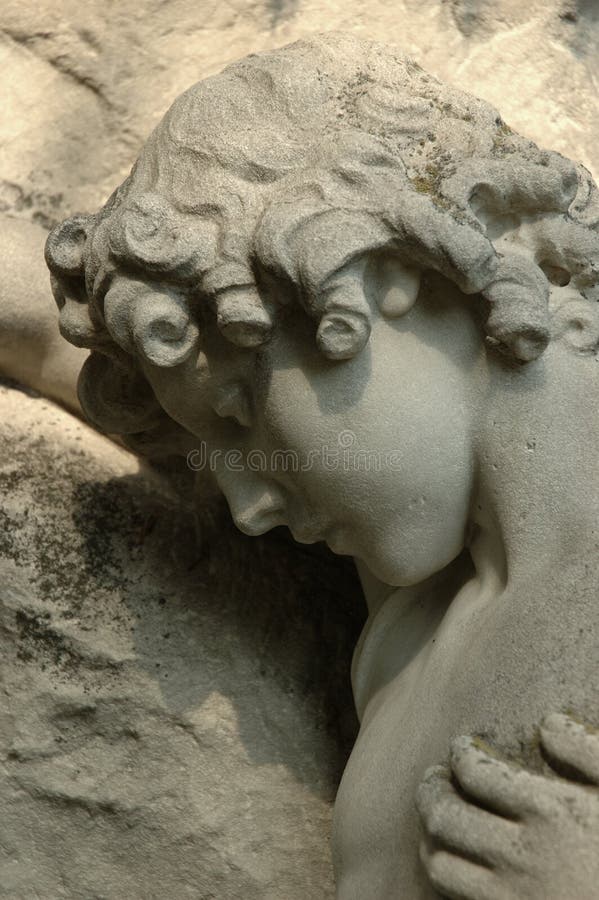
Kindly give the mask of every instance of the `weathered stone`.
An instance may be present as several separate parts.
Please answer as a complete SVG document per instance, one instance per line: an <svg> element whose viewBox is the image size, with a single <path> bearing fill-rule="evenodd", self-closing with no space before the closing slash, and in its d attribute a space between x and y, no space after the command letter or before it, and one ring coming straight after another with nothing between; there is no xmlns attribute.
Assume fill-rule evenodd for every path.
<svg viewBox="0 0 599 900"><path fill-rule="evenodd" d="M146 135L180 91L249 52L263 51L322 30L338 28L396 45L432 73L499 106L507 123L527 136L586 164L593 171L599 171L596 124L599 120L597 92L599 15L593 0L497 0L400 0L391 4L384 0L260 0L254 3L190 3L184 0L109 3L44 0L34 6L7 0L0 11L0 57L5 74L2 101L4 113L0 127L0 206L12 214L35 219L48 227L72 211L95 209L127 172Z"/></svg>
<svg viewBox="0 0 599 900"><path fill-rule="evenodd" d="M8 895L320 896L330 890L322 844L328 795L302 798L318 822L294 856L280 835L289 833L288 796L296 808L298 771L314 795L319 777L330 786L335 782L324 744L305 726L306 744L296 758L272 740L272 719L257 738L255 722L274 708L284 725L283 743L314 717L314 706L301 704L298 718L279 700L288 666L295 673L294 657L282 639L282 663L265 671L273 683L259 691L251 660L254 648L252 622L243 616L237 630L227 596L236 596L254 553L231 539L223 526L209 556L207 596L223 601L214 620L203 610L198 671L185 638L196 637L193 614L179 637L181 668L167 655L155 660L161 616L149 616L131 643L116 625L119 615L145 617L129 573L153 585L180 587L186 599L194 593L173 560L156 571L153 541L172 546L172 532L189 534L189 512L175 529L177 499L162 478L118 469L119 495L136 523L149 494L160 495L159 524L142 543L153 560L136 555L128 525L121 528L118 511L124 509L115 492L108 507L74 477L61 481L37 446L29 451L37 467L45 463L62 501L76 483L76 509L90 504L91 539L78 513L71 533L60 516L71 510L50 504L47 481L35 475L31 492L41 501L58 554L74 562L67 585L46 544L21 522L22 485L6 502L13 522L17 516L24 543L7 530L8 637L18 642L17 660L8 666L8 688L26 670L28 680L11 713L8 790L14 790L15 771L25 774L5 806L11 847L20 838L28 860L8 868ZM547 900L548 884L560 900L571 886L584 884L597 831L596 793L556 776L575 760L596 784L597 737L561 714L549 718L535 736L549 702L593 720L596 668L593 666L596 579L588 564L593 522L580 526L594 505L595 478L586 469L589 447L597 446L584 430L598 327L589 303L596 280L596 239L587 229L596 222L580 170L578 198L571 204L573 183L566 170L561 193L556 181L538 207L539 222L510 221L520 189L533 195L525 165L509 172L509 184L518 188L507 202L499 180L471 211L486 227L504 259L517 246L500 277L478 285L496 310L486 323L496 407L477 433L486 453L476 458L502 502L500 533L489 529L501 552L475 558L492 566L504 550L504 530L526 550L525 576L484 611L491 626L481 638L472 608L489 597L478 595L464 612L462 592L449 609L466 615L449 636L450 654L431 652L432 662L412 692L404 689L403 661L416 650L405 637L404 621L388 631L380 654L376 639L385 630L375 611L353 674L364 725L337 812L340 890L343 896L394 896L401 877L411 896L431 889L416 861L419 835L413 795L428 762L450 761L455 777L467 780L481 763L506 783L517 777L523 787L516 802L546 805L546 820L529 821L524 864L502 873L514 896ZM260 4L231 12L231 7L214 6L199 29L196 8L148 4L143 23L113 10L66 7L58 27L55 6L32 13L10 4L3 13L4 47L15 80L8 81L8 116L4 120L3 208L12 216L31 218L45 227L77 208L94 208L125 173L142 137L178 91L249 50L267 49L311 31L339 25L400 46L430 70L494 102L510 125L597 170L596 137L586 123L597 119L596 11L590 2L521 5L511 1L319 6L303 3L273 9ZM7 327L17 332L24 358L5 340L0 365L74 406L71 375L77 358L64 351L46 368L54 317L40 313L40 337L30 327L35 308L13 316L8 306ZM163 322L165 341L158 346L151 316L141 309L132 329L122 310L136 302L134 294L115 291L105 308L109 327L122 350L143 354L147 365L168 366L185 358L197 335L192 324L173 347L171 327L178 327L182 305L175 291L172 318ZM459 191L485 186L490 170L488 153L473 182L452 181L435 158L409 172L414 204L428 196L438 210L459 207ZM249 347L272 326L255 296L242 304L234 290L219 301L218 327L235 344ZM363 310L341 321L337 310L319 326L316 345L329 360L346 360L366 347L370 334ZM260 608L270 624L280 594L289 600L287 546L262 539L256 562L270 574ZM426 776L418 794L424 827L437 838L457 840L439 811L452 789L445 772ZM393 289L379 298L382 315L409 315L418 292L420 273L391 266L377 287L387 282ZM173 262L146 251L124 225L110 250L116 260L137 254L135 264L148 262L151 278ZM416 595L415 630L445 638L444 626L435 632L439 593ZM329 653L321 651L319 629L296 669L315 671L315 683L326 683ZM542 387L522 364L507 374L492 360L498 346L512 360L529 363L553 343L539 364L551 376ZM457 730L490 737L520 768L495 765L484 744L452 740ZM425 449L443 447L469 402L450 413L452 396L437 418L445 425L435 441L424 441ZM256 808L267 823L268 848L253 846L238 817L247 809L251 829ZM415 563L430 534L406 536L397 544L395 562ZM316 314L317 272L307 251L301 276L308 310ZM440 270L467 292L477 291L476 273L465 263ZM84 574L111 617L94 619L81 601ZM62 328L76 342L87 327L78 296ZM501 123L491 150L497 157L512 153L518 139ZM15 231L14 250L25 258L41 235ZM101 851L88 840L79 816L91 817L102 829ZM401 590L387 598L382 614L393 619L396 601L402 607L403 574L390 579ZM251 717L224 674L222 660L230 658L241 696L251 702ZM193 716L183 669L191 671L202 715ZM463 352L472 322L445 348L452 359ZM132 782L125 768L146 762L150 784ZM443 894L445 883L432 858L424 857L431 883ZM379 511L371 493L361 509L371 513L370 531L380 530ZM428 494L396 508L429 515ZM457 837L474 853L479 830L461 826ZM291 411L306 392L285 387L283 412ZM191 537L175 544L186 563L195 563ZM417 327L435 291L421 299L409 321ZM154 194L140 213L169 217ZM55 257L56 271L69 276L70 250ZM101 453L94 476L101 481L114 469ZM334 251L339 231L334 222L320 245ZM211 659L210 636L221 627L218 659ZM320 412L300 433L308 436L316 420L321 435L327 417ZM453 515L430 518L431 529L454 523ZM27 299L27 280L17 272L17 297ZM380 590L363 577L368 599L381 600ZM177 262L181 276L197 261L185 254ZM423 348L437 347L437 331L426 331ZM381 713L378 690L388 686L388 708ZM350 272L342 288L355 287L362 273ZM282 566L280 588L273 591L272 570ZM457 368L463 375L474 357L461 356ZM351 495L345 484L327 508ZM119 526L113 545L106 544L106 529ZM56 536L68 536L78 552L68 551ZM108 559L112 581L93 559ZM186 397L177 385L168 408ZM286 768L272 774L271 752ZM484 534L490 521L483 516L473 523ZM450 569L443 587L453 590L455 572ZM200 753L179 740L192 734ZM221 794L220 772L227 771L227 794ZM457 817L466 798L452 795ZM561 437L546 439L548 422ZM490 852L504 852L511 842L500 842ZM370 440L379 439L379 426L367 430ZM422 352L414 354L414 369L420 371ZM317 606L322 601L321 585L313 590ZM408 369L397 384L412 384ZM388 372L400 354L389 353ZM571 354L554 367L555 354ZM154 781L167 786L153 794Z"/></svg>
<svg viewBox="0 0 599 900"><path fill-rule="evenodd" d="M221 515L200 547L192 512L165 477L140 465L137 459L51 403L4 387L0 391L0 657L0 755L4 769L0 784L0 895L8 900L53 900L145 898L240 900L319 900L333 895L329 848L330 807L354 728L348 682L348 650L355 636L358 601L350 573L326 558L300 552L281 536L248 543Z"/></svg>
<svg viewBox="0 0 599 900"><path fill-rule="evenodd" d="M78 373L87 355L85 350L68 345L58 331L59 315L49 289L48 273L43 259L43 249L47 233L38 224L0 216L0 249L3 265L0 281L0 371L80 413L75 389Z"/></svg>
<svg viewBox="0 0 599 900"><path fill-rule="evenodd" d="M598 722L596 512L599 501L596 406L599 331L599 192L587 168L512 131L494 106L442 83L390 46L330 32L238 61L182 93L147 140L130 175L96 214L71 216L51 231L45 248L64 337L93 351L80 376L80 401L91 421L142 451L176 451L212 474L240 530L255 537L283 524L300 543L325 542L336 553L355 557L370 614L352 662L352 681L361 727L337 795L333 838L338 900L455 897L549 900L596 896L599 883L599 741Z"/></svg>

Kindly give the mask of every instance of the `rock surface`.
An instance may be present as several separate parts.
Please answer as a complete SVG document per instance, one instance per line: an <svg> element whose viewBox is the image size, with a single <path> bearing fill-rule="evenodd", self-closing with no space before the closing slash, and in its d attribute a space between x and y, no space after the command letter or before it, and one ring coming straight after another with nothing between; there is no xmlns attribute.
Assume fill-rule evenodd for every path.
<svg viewBox="0 0 599 900"><path fill-rule="evenodd" d="M49 287L48 270L44 260L44 245L47 233L38 223L0 216L0 253L4 262L0 279L0 372L19 382L39 391L80 413L75 390L78 374L87 355L87 351L68 344L61 335L58 328L59 314Z"/></svg>
<svg viewBox="0 0 599 900"><path fill-rule="evenodd" d="M0 11L0 54L3 70L2 107L5 111L0 128L0 208L49 226L72 212L96 209L126 174L147 135L177 95L193 83L220 70L225 64L250 52L266 50L322 30L341 29L397 45L431 73L500 107L505 122L526 136L582 162L598 173L599 71L599 6L592 0L496 0L398 0L392 4L384 0L234 0L196 4L186 0L126 0L115 5L94 1L83 4L70 0L43 0L35 5L5 0Z"/></svg>
<svg viewBox="0 0 599 900"><path fill-rule="evenodd" d="M0 744L3 772L0 782L0 896L16 900L110 900L163 898L205 900L314 900L333 896L328 837L331 803L354 729L349 692L348 656L358 625L358 601L351 571L292 547L282 535L249 540L220 519L200 546L192 514L163 475L142 467L135 458L49 402L3 386L0 390L0 613L1 617Z"/></svg>
<svg viewBox="0 0 599 900"><path fill-rule="evenodd" d="M291 547L281 536L247 540L220 518L208 544L198 551L191 512L180 512L180 497L162 476L141 469L135 459L52 405L14 390L2 390L0 398L0 565L1 657L0 750L6 773L0 784L0 896L12 900L184 898L299 900L334 896L328 848L330 805L353 733L347 666L360 615L354 580L347 568ZM55 309L42 310L45 275L40 255L45 230L69 213L96 209L126 174L148 133L180 91L249 52L265 50L321 30L337 28L396 44L432 73L497 105L507 123L528 137L583 162L598 174L599 9L593 0L396 0L254 0L196 3L183 0L106 3L43 0L36 5L5 0L0 11L0 55L4 70L0 132L0 213L29 222L2 222L4 258L18 275L18 297L5 267L0 298L0 333L8 316L11 338L0 342L0 368L43 388L47 380L55 397L74 406L71 375L80 364L78 352L65 344L62 363L54 350ZM30 270L23 266L23 254L38 255Z"/></svg>

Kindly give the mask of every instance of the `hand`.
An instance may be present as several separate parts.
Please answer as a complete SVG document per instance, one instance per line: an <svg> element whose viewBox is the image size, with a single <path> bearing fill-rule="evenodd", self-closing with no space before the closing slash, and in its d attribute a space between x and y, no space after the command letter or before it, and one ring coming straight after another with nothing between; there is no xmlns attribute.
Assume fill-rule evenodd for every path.
<svg viewBox="0 0 599 900"><path fill-rule="evenodd" d="M421 847L421 858L433 887L450 900L599 900L599 734L564 715L550 715L540 727L541 749L557 775L538 775L500 759L477 738L460 737L451 745L450 768L438 766L428 770L418 790L417 803L427 833Z"/></svg>

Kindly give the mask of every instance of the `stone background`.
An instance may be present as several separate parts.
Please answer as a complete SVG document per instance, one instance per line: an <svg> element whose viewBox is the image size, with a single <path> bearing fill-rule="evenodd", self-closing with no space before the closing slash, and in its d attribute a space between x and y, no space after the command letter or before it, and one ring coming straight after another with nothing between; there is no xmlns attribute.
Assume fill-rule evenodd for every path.
<svg viewBox="0 0 599 900"><path fill-rule="evenodd" d="M246 54L281 45L316 31L337 28L396 44L434 74L497 105L508 124L547 147L575 157L599 172L599 6L595 0L314 0L86 0L3 0L0 10L0 51L3 115L0 124L0 207L47 225L77 210L94 210L126 174L146 136L175 97L190 84L220 70L226 63Z"/></svg>
<svg viewBox="0 0 599 900"><path fill-rule="evenodd" d="M176 477L151 469L56 405L7 385L0 388L0 897L21 900L297 900L333 897L329 841L332 800L356 729L349 687L349 657L360 622L360 599L352 567L312 547L294 547L283 530L252 540L236 532L220 505L204 507L198 521L184 472Z"/></svg>
<svg viewBox="0 0 599 900"><path fill-rule="evenodd" d="M348 685L351 650L364 616L351 565L311 548L295 548L282 532L252 540L234 532L220 506L202 506L198 525L186 479L150 470L60 408L13 385L0 390L0 718L0 897L12 900L184 900L320 900L334 896L328 842L332 797L356 728ZM58 341L41 253L46 229L67 214L95 209L126 174L150 129L180 91L244 54L274 47L315 31L338 28L397 44L432 73L493 102L511 126L548 147L575 157L599 174L599 4L594 0L207 0L39 0L4 0L0 7L0 241L4 262L0 276L0 370L69 405L80 353Z"/></svg>

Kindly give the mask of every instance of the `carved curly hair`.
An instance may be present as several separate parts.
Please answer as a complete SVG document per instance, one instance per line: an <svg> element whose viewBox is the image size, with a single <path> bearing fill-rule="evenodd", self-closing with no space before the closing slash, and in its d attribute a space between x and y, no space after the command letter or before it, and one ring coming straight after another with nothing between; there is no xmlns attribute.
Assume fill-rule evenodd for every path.
<svg viewBox="0 0 599 900"><path fill-rule="evenodd" d="M523 363L541 355L550 338L548 301L551 285L571 284L587 300L599 297L599 193L586 169L515 134L490 105L443 84L389 47L336 32L301 41L276 51L247 57L188 90L177 99L148 140L131 173L97 214L72 216L50 232L45 250L64 337L93 351L80 376L79 397L90 420L105 431L140 436L165 427L166 418L141 372L140 357L160 366L176 366L195 351L205 315L214 315L225 338L244 348L257 348L270 338L280 306L295 298L317 322L316 341L328 358L345 360L359 352L369 339L372 311L363 289L364 263L376 253L390 255L414 272L437 271L484 305L487 340ZM384 310L387 315L400 315L401 306Z"/></svg>

